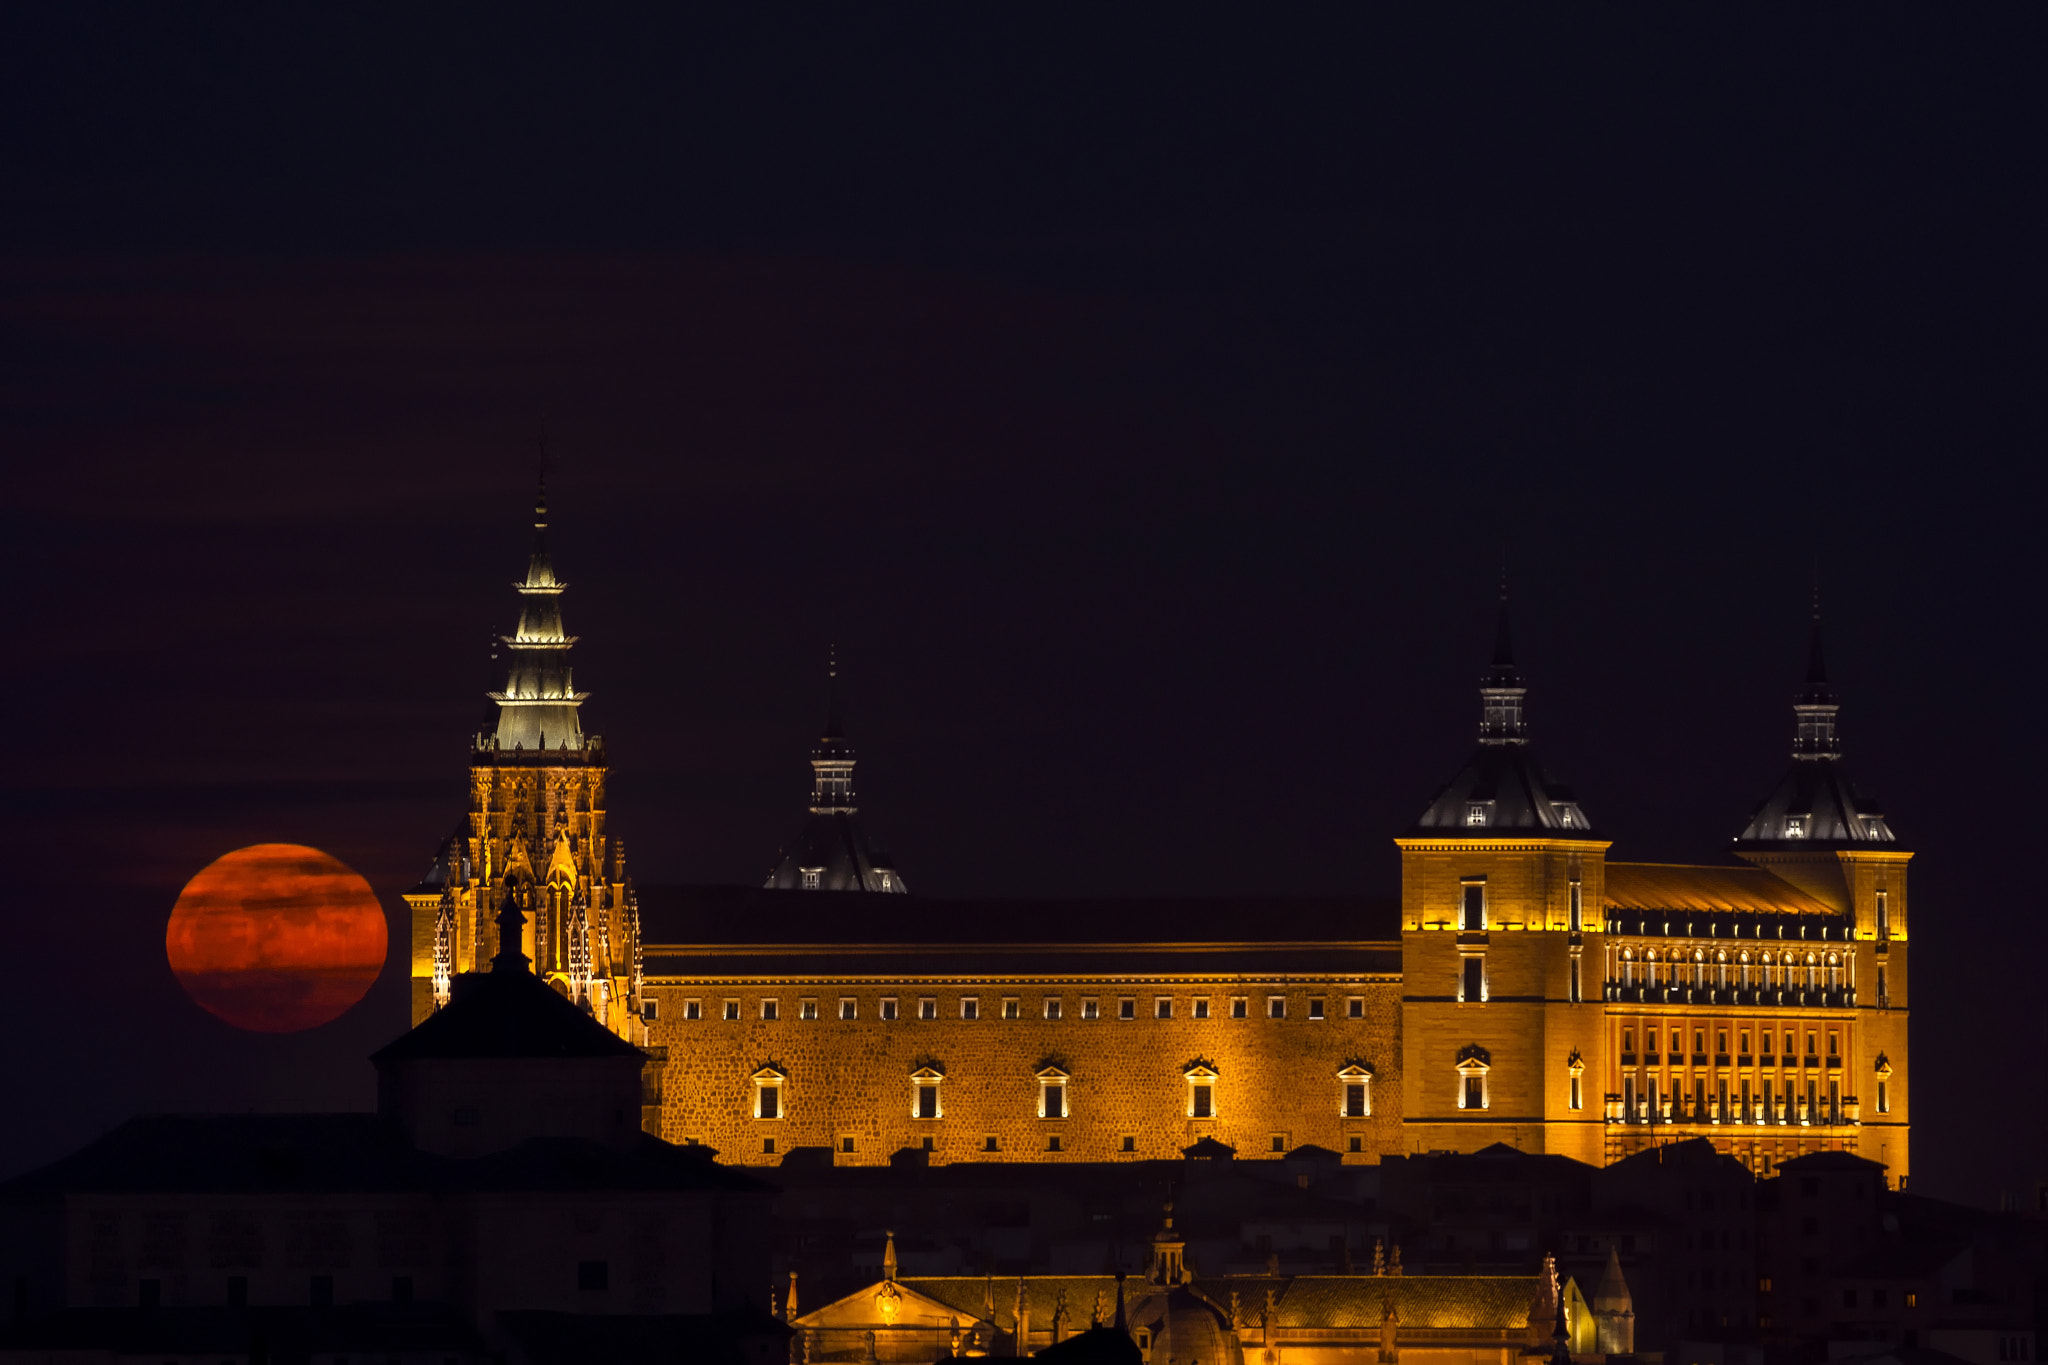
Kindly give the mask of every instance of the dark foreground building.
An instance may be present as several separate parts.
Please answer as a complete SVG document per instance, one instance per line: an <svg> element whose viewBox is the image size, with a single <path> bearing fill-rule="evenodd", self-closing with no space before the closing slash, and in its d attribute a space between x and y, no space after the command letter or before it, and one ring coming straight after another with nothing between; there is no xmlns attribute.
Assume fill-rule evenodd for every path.
<svg viewBox="0 0 2048 1365"><path fill-rule="evenodd" d="M785 1360L787 1331L758 1306L768 1279L770 1188L716 1162L709 1150L675 1147L641 1131L641 1054L537 977L514 945L486 973L456 979L450 1005L376 1055L380 1103L377 1114L180 1116L137 1118L62 1161L0 1185L0 1260L14 1299L0 1360L420 1361L620 1359L615 1345L639 1332L690 1347L673 1360ZM518 945L518 910L507 903L507 944Z"/></svg>

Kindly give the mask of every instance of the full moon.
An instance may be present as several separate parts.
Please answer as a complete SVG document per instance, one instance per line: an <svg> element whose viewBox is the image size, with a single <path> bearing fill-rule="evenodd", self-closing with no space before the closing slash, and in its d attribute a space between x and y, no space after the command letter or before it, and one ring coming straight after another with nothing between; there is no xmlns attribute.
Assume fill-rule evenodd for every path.
<svg viewBox="0 0 2048 1365"><path fill-rule="evenodd" d="M204 1009L235 1027L256 1032L290 1032L312 1028L337 1018L362 998L378 975L387 953L387 920L373 890L363 878L340 861L315 848L290 844L261 844L232 851L205 867L184 886L166 928L166 951L171 968L188 995Z"/></svg>

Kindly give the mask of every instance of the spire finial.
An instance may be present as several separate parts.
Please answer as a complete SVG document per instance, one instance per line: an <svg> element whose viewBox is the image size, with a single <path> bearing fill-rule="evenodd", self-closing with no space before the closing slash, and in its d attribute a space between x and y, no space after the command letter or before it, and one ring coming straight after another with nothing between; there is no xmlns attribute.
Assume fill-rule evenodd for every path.
<svg viewBox="0 0 2048 1365"><path fill-rule="evenodd" d="M836 643L828 643L828 717L824 738L829 740L843 738L843 724L841 715Z"/></svg>
<svg viewBox="0 0 2048 1365"><path fill-rule="evenodd" d="M1513 658L1507 577L1504 565L1501 577L1496 638L1493 659L1481 682L1482 716L1480 739L1483 744L1520 744L1526 740L1526 725L1522 714L1526 686Z"/></svg>
<svg viewBox="0 0 2048 1365"><path fill-rule="evenodd" d="M499 936L499 948L492 961L494 972L525 972L532 962L523 952L523 927L527 919L516 901L516 887L508 883L503 901L496 918Z"/></svg>
<svg viewBox="0 0 2048 1365"><path fill-rule="evenodd" d="M1812 597L1809 655L1807 683L1825 685L1827 681L1822 648L1822 622L1819 583L1816 575Z"/></svg>
<svg viewBox="0 0 2048 1365"><path fill-rule="evenodd" d="M1509 583L1504 559L1500 578L1497 629L1493 664L1496 669L1503 668L1513 669L1514 665L1510 626Z"/></svg>

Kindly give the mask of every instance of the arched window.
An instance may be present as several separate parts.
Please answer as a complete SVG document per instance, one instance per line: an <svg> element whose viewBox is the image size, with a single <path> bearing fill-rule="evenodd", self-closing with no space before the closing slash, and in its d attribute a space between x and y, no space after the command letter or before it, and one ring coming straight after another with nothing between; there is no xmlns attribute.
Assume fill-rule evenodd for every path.
<svg viewBox="0 0 2048 1365"><path fill-rule="evenodd" d="M1739 955L1739 973L1740 989L1749 990L1752 984L1751 978L1750 955L1745 951Z"/></svg>
<svg viewBox="0 0 2048 1365"><path fill-rule="evenodd" d="M1635 968L1634 955L1632 949L1623 949L1622 954L1622 978L1624 987L1633 987L1635 983Z"/></svg>
<svg viewBox="0 0 2048 1365"><path fill-rule="evenodd" d="M1705 955L1703 950L1697 949L1694 952L1692 985L1696 989L1704 989L1706 982L1706 974Z"/></svg>

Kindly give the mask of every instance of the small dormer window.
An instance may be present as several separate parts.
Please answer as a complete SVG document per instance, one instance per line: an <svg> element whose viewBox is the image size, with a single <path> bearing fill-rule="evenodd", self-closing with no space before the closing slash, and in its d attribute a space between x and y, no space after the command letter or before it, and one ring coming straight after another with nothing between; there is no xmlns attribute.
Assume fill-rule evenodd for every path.
<svg viewBox="0 0 2048 1365"><path fill-rule="evenodd" d="M805 868L800 870L801 874L801 888L807 890L815 890L820 889L822 868Z"/></svg>
<svg viewBox="0 0 2048 1365"><path fill-rule="evenodd" d="M879 884L879 889L884 892L888 892L894 890L893 875L889 870L882 870L878 872Z"/></svg>
<svg viewBox="0 0 2048 1365"><path fill-rule="evenodd" d="M1484 827L1487 823L1487 811L1484 803L1468 803L1465 818L1465 824L1469 827Z"/></svg>
<svg viewBox="0 0 2048 1365"><path fill-rule="evenodd" d="M1786 816L1785 825L1785 838L1804 838L1806 834L1806 822L1803 816Z"/></svg>

